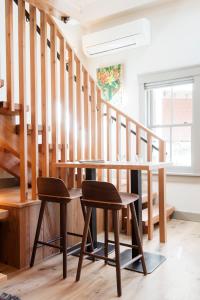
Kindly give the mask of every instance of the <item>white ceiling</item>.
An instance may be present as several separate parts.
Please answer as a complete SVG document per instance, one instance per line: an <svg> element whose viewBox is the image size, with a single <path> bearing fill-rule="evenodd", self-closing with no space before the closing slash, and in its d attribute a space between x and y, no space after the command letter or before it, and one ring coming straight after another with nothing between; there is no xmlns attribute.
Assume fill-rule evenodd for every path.
<svg viewBox="0 0 200 300"><path fill-rule="evenodd" d="M62 6L62 11L66 12L73 18L77 20L84 26L86 26L103 21L103 19L113 17L118 14L128 13L126 12L146 8L144 7L158 5L171 1L176 1L174 0L59 0L55 1L51 0L52 3L58 7L59 5Z"/></svg>

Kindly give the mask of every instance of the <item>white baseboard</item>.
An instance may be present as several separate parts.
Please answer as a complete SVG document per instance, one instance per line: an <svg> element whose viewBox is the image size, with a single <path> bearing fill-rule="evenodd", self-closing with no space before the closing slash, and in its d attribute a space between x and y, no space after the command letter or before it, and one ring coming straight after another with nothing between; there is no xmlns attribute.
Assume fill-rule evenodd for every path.
<svg viewBox="0 0 200 300"><path fill-rule="evenodd" d="M200 222L200 213L185 212L183 211L175 211L173 214L173 218L175 219L188 221L199 222Z"/></svg>

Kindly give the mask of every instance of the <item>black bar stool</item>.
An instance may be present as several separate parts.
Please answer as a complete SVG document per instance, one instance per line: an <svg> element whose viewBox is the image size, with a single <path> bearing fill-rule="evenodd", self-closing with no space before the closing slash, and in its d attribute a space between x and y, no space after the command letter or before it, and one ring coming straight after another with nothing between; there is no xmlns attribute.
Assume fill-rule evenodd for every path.
<svg viewBox="0 0 200 300"><path fill-rule="evenodd" d="M37 179L38 191L38 197L41 201L41 206L37 226L34 243L31 259L30 266L31 268L34 264L36 252L39 245L43 245L56 248L60 250L63 254L63 278L67 278L67 205L71 200L79 198L82 196L81 189L74 189L68 190L65 184L61 179L50 177L40 177ZM45 209L46 205L49 201L60 205L60 236L56 240L60 240L60 247L52 244L52 241L45 242L39 240L39 237L42 223ZM93 245L90 232L89 230L89 239L91 244L93 250ZM85 219L85 212L83 209L83 215Z"/></svg>
<svg viewBox="0 0 200 300"><path fill-rule="evenodd" d="M117 288L118 296L121 296L122 293L121 288L121 269L134 262L141 259L144 275L148 274L147 273L146 266L144 258L143 250L140 237L139 229L135 210L134 201L138 200L139 196L135 194L122 193L118 193L118 192L113 184L105 182L89 181L84 181L82 184L82 195L81 203L87 208L87 212L84 229L80 256L78 266L76 277L76 281L80 280L82 265L84 254L95 258L103 259L106 263L111 262L116 264L116 270ZM135 235L136 245L132 245L121 243L123 245L131 248L137 250L138 255L133 258L129 261L122 265L121 266L120 259L120 253L119 230L119 211L126 205L130 205L131 212L132 216L132 233ZM105 244L104 256L100 256L94 252L88 252L86 249L85 251L87 238L91 216L92 208L99 208L104 209ZM108 210L112 210L113 219L115 251L115 259L108 258Z"/></svg>

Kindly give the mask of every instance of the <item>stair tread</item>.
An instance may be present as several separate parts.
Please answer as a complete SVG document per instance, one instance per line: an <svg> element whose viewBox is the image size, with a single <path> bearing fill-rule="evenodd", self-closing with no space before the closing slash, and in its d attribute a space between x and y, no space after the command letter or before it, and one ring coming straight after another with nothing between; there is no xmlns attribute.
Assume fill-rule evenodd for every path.
<svg viewBox="0 0 200 300"><path fill-rule="evenodd" d="M9 213L8 210L0 209L0 221L7 219Z"/></svg>
<svg viewBox="0 0 200 300"><path fill-rule="evenodd" d="M142 202L143 204L148 202L148 194L147 193L143 193L142 198ZM152 194L153 198L153 199L157 198L158 194L157 192L153 192L153 196Z"/></svg>
<svg viewBox="0 0 200 300"><path fill-rule="evenodd" d="M153 206L153 224L155 224L159 222L159 206L160 205L156 204L154 205ZM148 224L148 208L144 209L143 208L142 215L142 220L146 227ZM174 207L172 205L166 204L166 212L168 218L174 211Z"/></svg>

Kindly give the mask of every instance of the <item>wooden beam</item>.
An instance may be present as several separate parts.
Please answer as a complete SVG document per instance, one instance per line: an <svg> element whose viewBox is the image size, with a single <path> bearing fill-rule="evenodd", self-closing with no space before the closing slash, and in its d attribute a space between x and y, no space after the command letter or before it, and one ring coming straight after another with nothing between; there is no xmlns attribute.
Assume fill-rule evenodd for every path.
<svg viewBox="0 0 200 300"><path fill-rule="evenodd" d="M47 74L47 26L46 14L45 13L41 11L40 14L40 18L41 38L40 36L41 42L41 83L42 81L41 90L42 112L42 124L43 128L42 135L42 175L45 176L49 176L49 151L48 130L48 98L47 89L48 85Z"/></svg>
<svg viewBox="0 0 200 300"><path fill-rule="evenodd" d="M97 140L96 139L96 132L97 120L96 101L96 97L95 86L94 79L93 81L90 77L91 94L91 138L92 142L91 153L91 157L92 159L96 159L96 155L97 151L96 144Z"/></svg>
<svg viewBox="0 0 200 300"><path fill-rule="evenodd" d="M20 188L21 202L25 202L28 197L28 193L27 189L28 185L27 158L27 126L26 103L26 89L25 85L26 79L26 68L25 64L26 54L25 49L26 51L25 38L25 2L22 0L18 0L18 35L19 57L19 92L20 114L20 148L19 146L20 152Z"/></svg>
<svg viewBox="0 0 200 300"><path fill-rule="evenodd" d="M129 120L127 118L126 121L126 157L127 161L131 161L131 125ZM127 170L127 191L129 194L130 190L130 172L131 171Z"/></svg>
<svg viewBox="0 0 200 300"><path fill-rule="evenodd" d="M84 134L84 159L90 159L90 142L91 144L90 136L89 119L89 102L88 85L88 74L86 70L84 69L83 68L84 86Z"/></svg>
<svg viewBox="0 0 200 300"><path fill-rule="evenodd" d="M61 143L62 147L61 152L61 162L63 162L67 161L67 105L66 88L67 84L66 79L66 47L65 40L63 37L60 41L60 91L61 111ZM65 169L61 170L61 177L67 184L67 179L66 177L67 173Z"/></svg>
<svg viewBox="0 0 200 300"><path fill-rule="evenodd" d="M76 100L77 126L77 160L81 160L83 157L82 158L83 153L83 149L82 144L83 144L82 133L82 127L83 123L82 116L82 107L83 109L82 102L82 92L81 87L82 89L81 76L81 68L80 61L75 55L76 67ZM82 171L83 170L79 169L77 171L77 186L80 187L81 187L82 179Z"/></svg>
<svg viewBox="0 0 200 300"><path fill-rule="evenodd" d="M13 50L14 52L13 45L13 0L6 0L5 3L5 13L6 19L5 17L6 23L6 72L7 92L7 99L8 105L10 110L13 111L15 110L14 101L14 65Z"/></svg>
<svg viewBox="0 0 200 300"><path fill-rule="evenodd" d="M150 133L148 133L147 136L147 161L152 161L152 137Z"/></svg>
<svg viewBox="0 0 200 300"><path fill-rule="evenodd" d="M141 154L141 138L140 140L141 132L141 128L138 126L136 126L136 155L140 156Z"/></svg>
<svg viewBox="0 0 200 300"><path fill-rule="evenodd" d="M164 168L160 168L162 169L159 169L158 177L159 183L159 217L160 235L160 241L161 243L165 243L167 240L167 229L166 231L167 226L166 207L166 171Z"/></svg>
<svg viewBox="0 0 200 300"><path fill-rule="evenodd" d="M110 161L111 159L111 110L109 106L107 104L106 108L107 112L107 160ZM107 181L110 182L111 180L111 170L107 170Z"/></svg>
<svg viewBox="0 0 200 300"><path fill-rule="evenodd" d="M166 143L164 141L160 140L159 141L159 161L161 162L165 162L166 160Z"/></svg>
<svg viewBox="0 0 200 300"><path fill-rule="evenodd" d="M51 49L50 47L51 53L51 120L52 144L53 148L52 149L52 175L53 177L57 177L57 171L54 164L58 161L58 94L57 87L58 89L57 76L57 33L55 25L51 25L50 30L50 35Z"/></svg>
<svg viewBox="0 0 200 300"><path fill-rule="evenodd" d="M68 48L68 81L69 109L69 160L74 162L75 158L75 120L74 101L74 55L71 48ZM70 188L74 187L74 180L75 170L70 168L69 173L69 179L68 183L69 187Z"/></svg>
<svg viewBox="0 0 200 300"><path fill-rule="evenodd" d="M117 111L116 116L116 160L119 161L121 160L121 117L119 113ZM119 191L121 184L121 171L119 170L116 171L117 181L117 188Z"/></svg>
<svg viewBox="0 0 200 300"><path fill-rule="evenodd" d="M148 210L148 239L151 240L153 239L153 201L152 184L152 172L150 171L148 171L148 206L147 204Z"/></svg>
<svg viewBox="0 0 200 300"><path fill-rule="evenodd" d="M37 81L38 72L37 65L37 49L36 16L36 8L32 6L30 6L30 70L31 92L31 124L32 128L31 135L31 145L32 143L31 150L32 148L31 155L31 160L32 182L32 199L36 199L37 197L37 188L38 166L38 112Z"/></svg>
<svg viewBox="0 0 200 300"><path fill-rule="evenodd" d="M97 158L99 159L103 159L103 141L104 143L102 136L102 112L101 95L101 91L97 86ZM101 181L102 181L102 170L98 170L98 180Z"/></svg>

